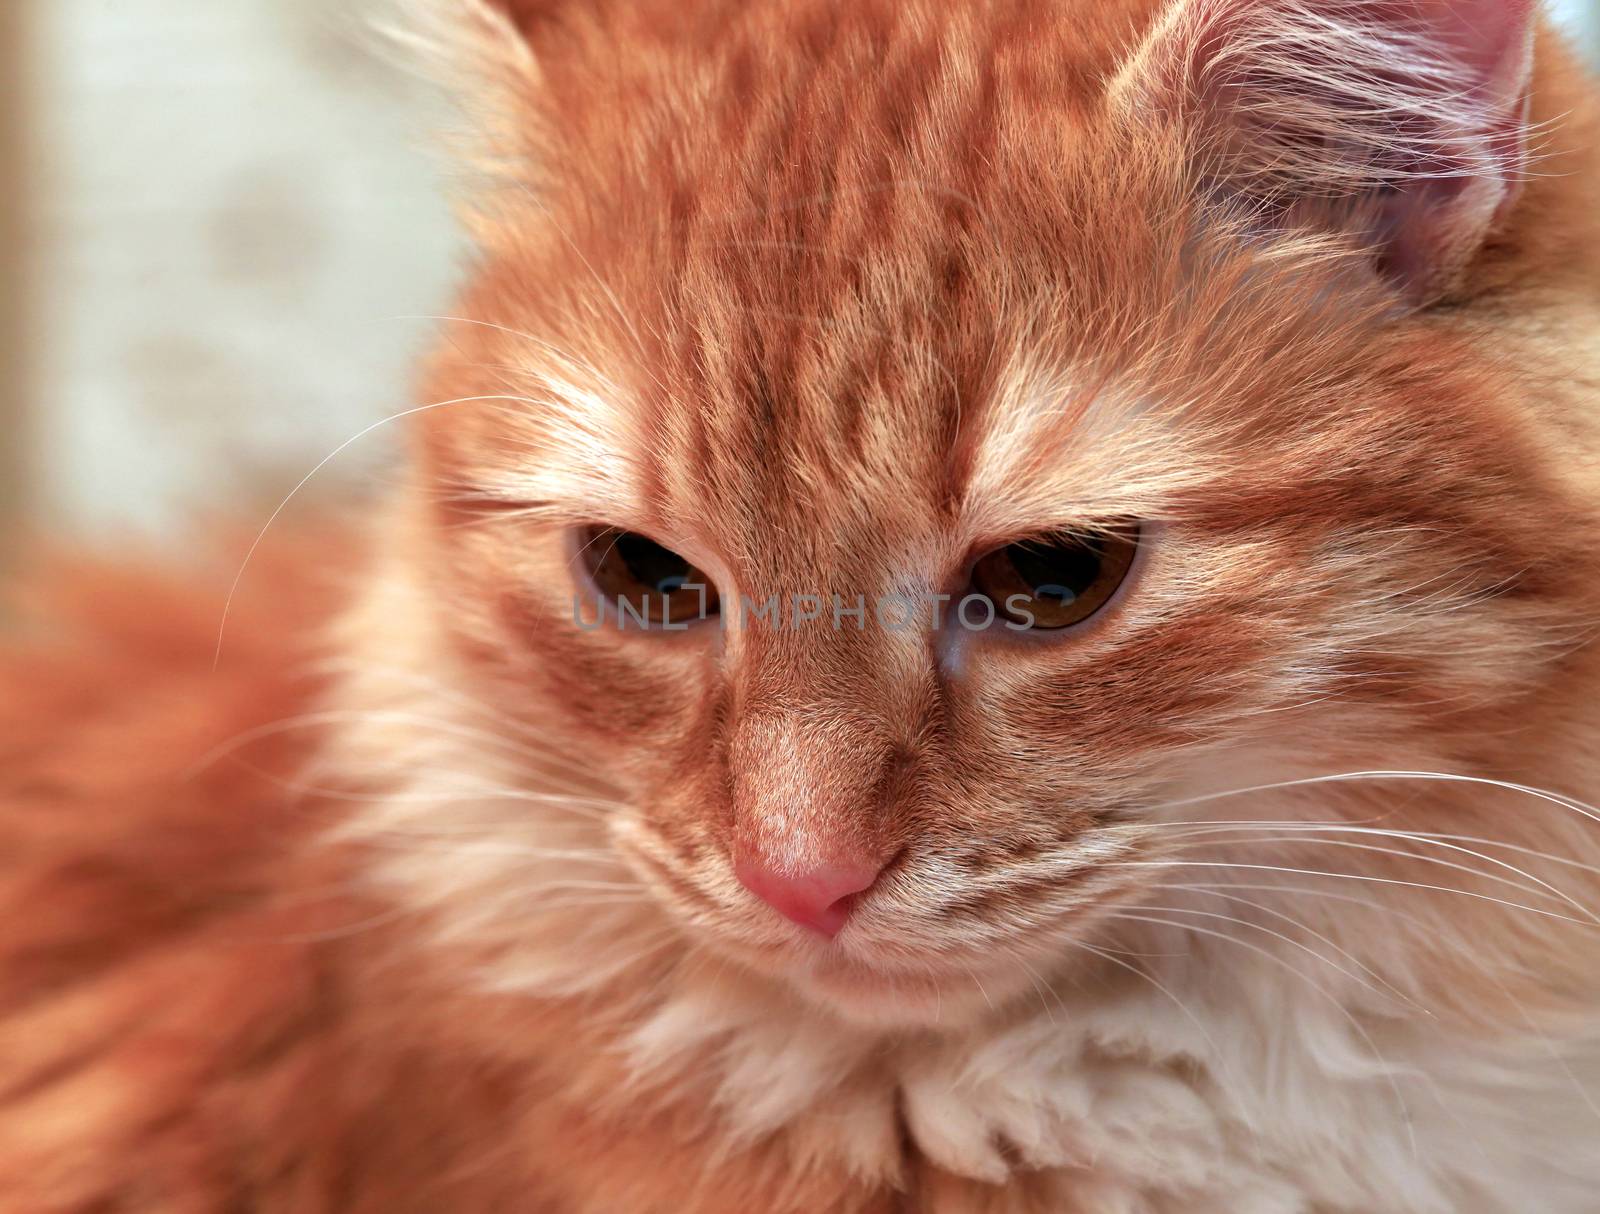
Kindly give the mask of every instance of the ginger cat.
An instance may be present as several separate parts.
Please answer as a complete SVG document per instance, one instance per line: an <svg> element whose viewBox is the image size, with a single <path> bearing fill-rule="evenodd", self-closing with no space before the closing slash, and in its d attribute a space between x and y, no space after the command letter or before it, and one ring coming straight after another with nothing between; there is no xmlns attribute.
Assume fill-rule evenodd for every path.
<svg viewBox="0 0 1600 1214"><path fill-rule="evenodd" d="M0 1209L12 1214L1594 1214L1600 1203L1600 653L1600 221L1595 86L1525 0L657 0L447 0L420 39L464 82L485 184L464 207L482 255L429 369L405 485L375 514L359 561L334 542L269 537L245 574L214 667L218 595L185 574L87 569L38 577L43 631L0 664Z"/></svg>

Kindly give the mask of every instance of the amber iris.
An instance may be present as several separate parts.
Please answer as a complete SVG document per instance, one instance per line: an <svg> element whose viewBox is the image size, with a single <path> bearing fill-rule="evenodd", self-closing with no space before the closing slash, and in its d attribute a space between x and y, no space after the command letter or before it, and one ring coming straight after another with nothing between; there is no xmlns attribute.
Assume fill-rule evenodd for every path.
<svg viewBox="0 0 1600 1214"><path fill-rule="evenodd" d="M683 557L641 534L607 527L591 527L580 538L583 557L594 585L608 609L616 611L618 620L625 625L631 623L683 625L718 614L718 593L708 577Z"/></svg>
<svg viewBox="0 0 1600 1214"><path fill-rule="evenodd" d="M1098 532L1063 534L1014 543L993 551L981 559L973 569L973 588L993 601L997 613L1014 624L1041 630L1058 630L1088 620L1106 605L1126 578L1138 550L1138 527L1123 526Z"/></svg>

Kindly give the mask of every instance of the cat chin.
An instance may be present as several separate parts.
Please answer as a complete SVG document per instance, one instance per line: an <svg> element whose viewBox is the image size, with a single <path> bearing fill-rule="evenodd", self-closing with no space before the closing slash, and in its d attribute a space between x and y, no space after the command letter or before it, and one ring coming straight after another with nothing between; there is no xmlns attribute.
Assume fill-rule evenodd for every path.
<svg viewBox="0 0 1600 1214"><path fill-rule="evenodd" d="M874 1029L931 1031L964 1029L993 1015L1029 987L1027 977L993 973L980 977L964 971L945 974L916 974L878 970L854 964L833 964L822 962L788 980L808 1002L853 1025Z"/></svg>
<svg viewBox="0 0 1600 1214"><path fill-rule="evenodd" d="M808 1007L853 1027L879 1031L958 1032L993 1018L1021 997L1040 997L1037 980L1024 968L987 968L980 971L973 966L915 969L884 966L826 945L807 950L752 950L717 941L712 950L764 984L770 984L791 1000L796 993Z"/></svg>

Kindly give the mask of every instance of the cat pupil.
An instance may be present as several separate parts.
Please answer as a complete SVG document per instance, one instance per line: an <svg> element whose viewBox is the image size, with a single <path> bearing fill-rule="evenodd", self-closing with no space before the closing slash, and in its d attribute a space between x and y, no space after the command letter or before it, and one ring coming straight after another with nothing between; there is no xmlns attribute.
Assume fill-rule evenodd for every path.
<svg viewBox="0 0 1600 1214"><path fill-rule="evenodd" d="M617 551L632 576L642 585L662 595L669 595L691 584L692 568L685 559L644 537L633 533L625 533L616 540Z"/></svg>
<svg viewBox="0 0 1600 1214"><path fill-rule="evenodd" d="M1017 544L1010 547L1008 554L1017 573L1037 597L1065 605L1073 602L1098 579L1101 568L1101 554L1098 545L1076 541L1057 545Z"/></svg>

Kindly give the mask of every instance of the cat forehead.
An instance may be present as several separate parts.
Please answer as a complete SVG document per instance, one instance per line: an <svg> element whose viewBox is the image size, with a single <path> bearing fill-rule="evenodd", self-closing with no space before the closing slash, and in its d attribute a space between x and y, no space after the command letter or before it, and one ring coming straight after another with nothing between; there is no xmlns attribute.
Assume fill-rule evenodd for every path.
<svg viewBox="0 0 1600 1214"><path fill-rule="evenodd" d="M1167 486L1217 473L1200 452L1216 448L1217 414L1271 420L1326 406L1297 385L1315 376L1324 398L1340 367L1362 366L1350 308L1330 319L1331 296L1249 284L1220 261L1197 282L1158 250L1085 257L1051 276L999 251L967 250L961 267L923 259L941 272L896 275L893 251L856 261L861 278L822 283L814 266L774 262L765 291L751 290L753 253L740 249L741 266L686 264L650 284L605 277L611 266L591 260L584 306L564 309L565 323L524 322L538 342L507 335L485 363L531 369L526 405L514 415L534 436L499 445L516 469L563 470L558 497L599 499L616 519L660 519L733 531L782 518L806 525L950 525L961 520L1004 534L1143 512ZM1026 292L1009 279L1013 271L1028 275Z"/></svg>
<svg viewBox="0 0 1600 1214"><path fill-rule="evenodd" d="M1296 447L1264 437L1286 426L1314 426L1342 401L1360 402L1380 361L1370 316L1315 275L1268 274L1230 242L1186 237L1135 205L1115 241L1104 222L1057 235L1051 257L1030 237L997 240L998 229L904 224L904 237L861 235L831 260L797 240L770 250L754 240L681 248L668 241L583 245L581 258L561 239L553 263L509 258L472 309L509 323L457 334L453 346L496 375L485 389L516 395L475 455L477 480L494 467L509 499L555 503L562 516L631 527L676 543L698 537L700 550L749 548L780 532L849 552L886 535L961 546L1130 517L1164 518L1170 497L1227 478L1255 436L1255 471ZM560 297L528 295L527 283L562 282Z"/></svg>
<svg viewBox="0 0 1600 1214"><path fill-rule="evenodd" d="M730 555L784 549L789 560L852 563L858 555L950 545L1148 513L1160 489L1187 476L1186 450L1169 417L1132 386L1020 350L1000 356L980 383L964 386L930 349L916 345L875 360L872 375L850 374L857 360L826 347L788 356L795 365L788 376L731 374L729 383L675 381L662 366L642 384L612 378L585 388L578 375L546 377L535 395L515 399L500 415L514 430L497 427L480 449L508 499L557 503L562 516L605 521Z"/></svg>
<svg viewBox="0 0 1600 1214"><path fill-rule="evenodd" d="M1139 429L1149 403L1125 329L1171 305L1170 292L1141 275L1138 250L1108 256L1103 245L1086 239L1084 257L1065 240L1049 252L954 210L971 206L915 184L884 193L879 216L893 231L866 225L828 238L825 207L796 222L783 240L763 229L636 243L624 255L600 245L565 258L559 275L511 270L510 282L558 277L568 285L559 306L512 314L538 345L507 338L491 362L532 369L534 422L545 434L530 448L544 461L581 469L586 483L613 467L638 509L661 513L724 510L734 519L763 518L784 507L813 517L955 514L976 494L992 500L1036 486L1050 461L1065 476L1067 450L1101 450L1100 476L1081 475L1074 503L1126 462L1110 453L1116 436Z"/></svg>

